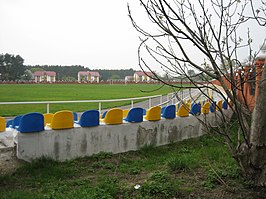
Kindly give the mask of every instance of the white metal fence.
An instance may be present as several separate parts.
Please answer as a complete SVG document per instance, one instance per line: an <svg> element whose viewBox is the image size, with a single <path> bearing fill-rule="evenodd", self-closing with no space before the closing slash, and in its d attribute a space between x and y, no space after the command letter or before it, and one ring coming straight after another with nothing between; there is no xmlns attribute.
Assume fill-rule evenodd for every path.
<svg viewBox="0 0 266 199"><path fill-rule="evenodd" d="M173 92L166 95L166 98L164 102L163 99L163 95L157 95L141 97L130 98L118 99L98 100L84 100L64 101L42 101L22 102L0 102L0 105L20 105L41 104L46 104L46 112L49 113L50 111L50 105L55 104L77 103L98 103L98 109L101 113L102 107L102 103L111 102L131 101L131 108L135 107L134 106L134 101L139 100L143 100L148 99L148 108L152 107L152 101L153 99L157 99L157 101L156 105L163 105L168 104L168 105L177 103L179 101L176 97L177 93ZM179 94L179 98L183 99L183 100L191 97L194 96L199 93L197 90L186 89Z"/></svg>

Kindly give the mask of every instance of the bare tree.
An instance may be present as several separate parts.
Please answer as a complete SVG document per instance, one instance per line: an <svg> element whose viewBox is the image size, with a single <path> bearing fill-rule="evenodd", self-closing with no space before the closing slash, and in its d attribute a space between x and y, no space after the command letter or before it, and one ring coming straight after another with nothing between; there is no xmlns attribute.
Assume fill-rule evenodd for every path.
<svg viewBox="0 0 266 199"><path fill-rule="evenodd" d="M255 63L257 52L252 51L252 39L250 35L250 31L246 29L246 38L239 34L248 22L254 20L258 27L265 27L265 4L264 0L261 1L261 6L256 9L251 0L212 0L208 1L202 0L197 1L183 0L139 0L149 19L156 28L147 30L137 24L128 5L129 16L136 30L141 33L141 41L138 52L139 58L139 64L142 69L147 68L152 71L147 58L147 54L160 65L167 75L172 78L183 76L191 81L193 87L197 87L211 102L212 98L204 91L211 88L214 92L219 93L222 98L231 102L231 107L239 125L237 140L235 141L234 136L230 131L230 124L226 122L226 117L222 118L224 121L224 126L220 126L216 128L216 133L223 136L231 151L233 156L241 167L245 175L257 185L266 186L266 105L266 87L265 82L266 72L263 70L262 79L259 85L259 89L260 93L258 97L253 115L249 108L245 93L243 88L247 82L256 79L255 75L262 75L257 72L256 74L251 72L257 70ZM193 79L191 74L186 73L191 70L197 71L197 76L201 76L207 84L201 85L197 84ZM244 65L239 57L239 52L246 47L248 60ZM181 86L172 85L155 75L155 79L178 90ZM218 89L218 87L213 85L214 80L219 83L222 89ZM141 56L144 50L146 51L145 58Z"/></svg>

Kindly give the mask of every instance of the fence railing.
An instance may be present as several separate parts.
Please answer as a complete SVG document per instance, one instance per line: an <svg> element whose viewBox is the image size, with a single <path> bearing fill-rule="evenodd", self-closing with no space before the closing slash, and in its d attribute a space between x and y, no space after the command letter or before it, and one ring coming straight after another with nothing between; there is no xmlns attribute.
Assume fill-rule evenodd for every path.
<svg viewBox="0 0 266 199"><path fill-rule="evenodd" d="M161 99L160 100L160 103L162 103L163 99L163 95L156 95L152 96L138 97L132 98L116 99L98 100L83 100L65 101L41 101L23 102L0 102L0 105L21 105L40 104L46 104L46 112L49 113L50 111L50 105L53 104L57 104L76 103L98 103L98 110L101 112L102 107L102 103L109 102L116 102L127 101L131 101L131 107L134 107L134 101L139 100L147 99L149 100L148 107L149 105L149 109L152 105L152 99L157 98Z"/></svg>
<svg viewBox="0 0 266 199"><path fill-rule="evenodd" d="M53 104L57 104L76 103L98 103L98 109L101 113L102 107L102 103L111 102L131 101L131 108L135 107L134 106L134 101L139 100L143 100L148 99L148 108L152 108L152 99L157 98L157 105L161 106L166 104L168 105L177 103L178 101L176 97L176 93L174 91L173 93L169 93L166 95L166 99L163 103L163 95L158 95L139 97L131 98L117 99L97 100L84 100L64 101L41 101L21 102L0 102L0 105L21 105L40 104L46 104L46 112L49 113L50 111L50 105ZM198 93L196 91L192 91L189 89L185 89L187 90L182 90L180 94L180 98L184 100L190 97L196 93Z"/></svg>

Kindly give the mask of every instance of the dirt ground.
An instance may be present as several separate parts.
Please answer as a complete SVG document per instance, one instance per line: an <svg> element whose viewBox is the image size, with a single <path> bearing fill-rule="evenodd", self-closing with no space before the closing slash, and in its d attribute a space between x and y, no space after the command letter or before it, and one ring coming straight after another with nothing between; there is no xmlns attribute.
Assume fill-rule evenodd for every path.
<svg viewBox="0 0 266 199"><path fill-rule="evenodd" d="M16 154L16 148L14 147L10 147L8 148L0 148L0 174L3 174L10 173L14 172L19 165L23 163L23 161L17 159Z"/></svg>

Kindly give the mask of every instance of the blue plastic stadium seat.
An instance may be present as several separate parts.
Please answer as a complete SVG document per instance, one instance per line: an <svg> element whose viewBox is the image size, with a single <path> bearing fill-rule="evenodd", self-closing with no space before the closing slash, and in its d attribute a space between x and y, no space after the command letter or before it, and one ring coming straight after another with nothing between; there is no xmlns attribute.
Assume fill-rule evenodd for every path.
<svg viewBox="0 0 266 199"><path fill-rule="evenodd" d="M166 106L165 106L161 108L161 114L163 114L163 113L166 108Z"/></svg>
<svg viewBox="0 0 266 199"><path fill-rule="evenodd" d="M222 105L223 110L224 109L228 109L228 102L226 101L224 101Z"/></svg>
<svg viewBox="0 0 266 199"><path fill-rule="evenodd" d="M11 127L15 129L18 129L20 124L20 121L23 115L18 115L20 116L16 116L13 120L12 126Z"/></svg>
<svg viewBox="0 0 266 199"><path fill-rule="evenodd" d="M146 109L140 108L134 108L130 109L127 116L124 120L130 122L142 122L143 120L143 111Z"/></svg>
<svg viewBox="0 0 266 199"><path fill-rule="evenodd" d="M12 127L13 121L14 120L9 120L6 124L7 129L8 127Z"/></svg>
<svg viewBox="0 0 266 199"><path fill-rule="evenodd" d="M22 133L28 133L44 131L44 118L43 114L39 113L30 113L23 115L21 118L18 130L19 131Z"/></svg>
<svg viewBox="0 0 266 199"><path fill-rule="evenodd" d="M195 115L199 115L201 111L201 106L198 104L194 103L194 105L192 105L192 107L190 111L190 114Z"/></svg>
<svg viewBox="0 0 266 199"><path fill-rule="evenodd" d="M99 115L100 115L98 110L88 110L84 112L83 112L78 123L81 127L89 127L98 126L99 124Z"/></svg>
<svg viewBox="0 0 266 199"><path fill-rule="evenodd" d="M174 105L168 105L170 106L166 106L163 111L162 116L164 118L168 119L172 119L176 117L176 106Z"/></svg>

